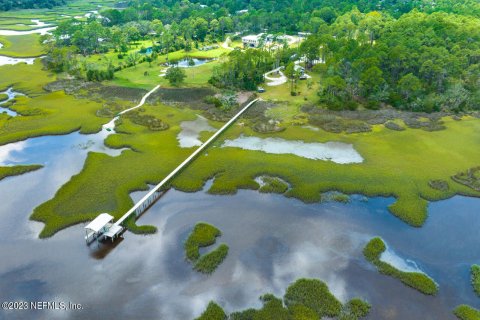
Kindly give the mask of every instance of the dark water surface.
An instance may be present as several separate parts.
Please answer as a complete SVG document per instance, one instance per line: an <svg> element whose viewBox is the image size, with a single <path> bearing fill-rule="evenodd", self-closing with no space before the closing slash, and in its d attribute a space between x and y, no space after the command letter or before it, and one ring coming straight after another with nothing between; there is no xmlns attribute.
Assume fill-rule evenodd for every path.
<svg viewBox="0 0 480 320"><path fill-rule="evenodd" d="M429 205L429 219L422 229L413 228L393 217L386 208L394 199L354 197L350 204L326 203L309 205L277 195L261 194L255 191L241 191L235 196L215 196L202 192L189 194L171 190L140 219L139 224L154 224L160 231L152 236L137 236L126 232L124 240L113 245L85 246L83 225L74 226L60 232L50 239L37 239L41 224L27 220L34 207L51 198L59 187L80 170L88 151L114 152L88 142L93 136L73 135L41 138L28 140L23 148L16 148L1 159L5 163L40 163L46 165L44 169L18 177L7 178L0 182L0 301L63 301L83 304L83 311L0 311L0 319L192 319L202 312L210 300L215 300L229 312L250 307L260 307L259 295L269 292L281 296L289 284L299 277L312 277L324 280L336 296L343 301L357 296L368 300L373 306L369 319L455 319L451 310L460 303L467 303L477 308L480 304L470 287L469 270L471 263L480 263L480 218L480 199L457 197ZM401 284L398 280L381 275L363 259L362 250L368 240L378 234L398 256L410 259L422 270L435 279L440 286L440 293L435 297L426 296ZM195 273L184 259L183 243L194 224L200 221L211 223L222 229L223 235L219 240L231 246L228 257L212 276ZM137 200L143 193L136 193L131 196Z"/></svg>

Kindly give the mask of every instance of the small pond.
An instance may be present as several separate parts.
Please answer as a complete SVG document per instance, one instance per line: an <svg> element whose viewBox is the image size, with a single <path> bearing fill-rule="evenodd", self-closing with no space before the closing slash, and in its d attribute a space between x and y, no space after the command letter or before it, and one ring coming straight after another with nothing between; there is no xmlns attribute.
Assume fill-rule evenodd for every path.
<svg viewBox="0 0 480 320"><path fill-rule="evenodd" d="M180 124L182 131L178 134L177 138L179 142L180 147L185 148L190 148L196 146L200 146L202 143L199 138L201 132L212 132L216 129L210 126L207 119L203 117L199 116L196 120L192 121L185 121Z"/></svg>
<svg viewBox="0 0 480 320"><path fill-rule="evenodd" d="M199 66L211 61L211 59L200 59L194 58L188 59L190 58L184 58L184 59L176 61L175 64L176 65L179 67L183 68L187 68ZM189 63L190 59L195 64L191 65Z"/></svg>
<svg viewBox="0 0 480 320"><path fill-rule="evenodd" d="M226 140L222 146L223 147L235 147L250 150L260 151L273 154L293 154L308 159L330 161L341 164L359 163L363 162L362 156L354 149L352 145L340 142L312 143L306 143L302 141L291 141L278 138L263 138L242 136L233 140Z"/></svg>
<svg viewBox="0 0 480 320"><path fill-rule="evenodd" d="M32 65L35 62L33 61L37 58L16 58L5 56L0 55L0 66L7 65L12 65L20 63L24 63Z"/></svg>

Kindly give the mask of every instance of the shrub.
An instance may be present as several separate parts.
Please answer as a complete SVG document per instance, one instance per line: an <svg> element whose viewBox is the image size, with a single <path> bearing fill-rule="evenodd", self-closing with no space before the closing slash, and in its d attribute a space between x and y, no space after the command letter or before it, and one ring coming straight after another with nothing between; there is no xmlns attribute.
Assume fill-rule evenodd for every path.
<svg viewBox="0 0 480 320"><path fill-rule="evenodd" d="M185 72L182 68L174 66L175 67L170 67L167 71L165 77L169 82L170 84L174 86L178 86L183 83L186 77L186 73Z"/></svg>
<svg viewBox="0 0 480 320"><path fill-rule="evenodd" d="M441 191L447 191L449 190L449 186L447 181L443 180L430 180L429 182L429 186L433 189Z"/></svg>
<svg viewBox="0 0 480 320"><path fill-rule="evenodd" d="M400 131L404 131L405 129L405 128L398 124L392 121L389 121L384 124L385 127L391 130Z"/></svg>

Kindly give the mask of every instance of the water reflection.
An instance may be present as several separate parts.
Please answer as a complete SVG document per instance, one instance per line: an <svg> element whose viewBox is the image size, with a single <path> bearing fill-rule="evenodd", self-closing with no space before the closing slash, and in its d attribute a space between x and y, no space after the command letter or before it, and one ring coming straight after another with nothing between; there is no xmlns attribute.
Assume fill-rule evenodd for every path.
<svg viewBox="0 0 480 320"><path fill-rule="evenodd" d="M2 94L7 95L7 99L0 101L0 113L5 113L11 116L17 116L18 114L14 111L8 108L2 107L1 105L5 104L10 101L14 99L15 99L16 96L21 96L24 94L14 91L13 88L9 88L5 91L1 92L0 93L1 96Z"/></svg>
<svg viewBox="0 0 480 320"><path fill-rule="evenodd" d="M289 284L299 277L314 277L326 281L333 293L343 301L359 295L374 305L369 319L454 319L451 310L460 303L478 305L478 299L471 288L468 271L471 264L480 261L480 254L477 249L480 238L479 199L460 197L431 204L426 225L419 229L408 226L389 213L386 208L395 200L352 196L350 204L326 203L308 205L294 199L244 190L233 196L215 196L202 192L188 194L172 190L167 193L139 220L140 224L156 225L159 233L149 236L139 236L126 232L123 239L113 244L107 243L97 247L87 247L84 242L83 225L77 225L61 231L52 238L43 240L37 238L41 224L27 220L33 208L52 197L62 184L80 170L89 151L101 150L115 156L121 151L104 149L102 141L109 133L104 130L100 134L87 136L76 133L65 136L37 138L0 147L1 162L8 164L35 163L46 164L44 169L17 177L7 178L0 182L0 216L2 220L0 227L0 301L39 300L56 300L80 303L85 307L82 311L43 311L16 313L0 311L0 318L69 319L90 319L111 318L113 313L117 319L191 319L199 315L211 299L215 300L229 312L251 307L260 307L259 295L269 292L281 296ZM398 253L413 260L440 285L440 291L437 297L425 296L394 279L380 274L362 256L362 248L372 236L380 236ZM196 273L184 259L183 243L194 224L200 221L211 223L222 229L223 236L218 239L230 246L229 255L212 276ZM132 193L132 198L139 199L145 192Z"/></svg>
<svg viewBox="0 0 480 320"><path fill-rule="evenodd" d="M421 229L411 228L388 213L386 208L394 199L373 198L366 202L355 196L350 204L331 203L308 205L276 195L260 194L254 191L242 191L234 196L212 196L203 192L187 194L171 190L139 222L156 225L160 231L152 236L138 236L126 233L122 242L104 247L94 254L84 245L82 225L72 227L47 240L24 238L2 241L0 252L5 259L0 264L0 297L6 300L24 298L47 299L55 295L86 306L83 311L60 315L73 319L110 317L113 309L117 318L191 319L200 314L210 300L216 300L229 311L260 306L258 296L268 291L281 296L287 285L299 277L316 277L326 281L334 293L343 301L356 296L364 297L374 306L370 319L454 319L450 311L459 303L470 303L475 305L477 301L470 287L467 266L480 259L480 254L474 249L480 239L478 232L480 222L474 217L480 208L480 200L459 197L431 205L429 222ZM427 297L405 286L395 279L381 275L362 258L362 248L372 236L380 235L399 252L404 253L419 263L441 285L438 297ZM183 243L194 224L200 221L212 222L224 232L219 241L230 245L230 255L212 276L197 274L184 259ZM1 216L15 216L17 220L25 221L29 213L24 210L14 212L1 208ZM2 232L7 238L23 231L17 228L10 228ZM455 253L464 234L471 239L463 242L462 255ZM453 207L462 208L452 220L449 210ZM51 314L41 313L39 318L50 319ZM445 243L444 238L457 240Z"/></svg>
<svg viewBox="0 0 480 320"><path fill-rule="evenodd" d="M20 63L25 63L31 65L33 64L36 58L15 58L7 56L0 55L0 66L7 65L12 65Z"/></svg>
<svg viewBox="0 0 480 320"><path fill-rule="evenodd" d="M330 161L341 164L356 163L364 162L362 156L349 144L338 142L316 143L306 143L302 141L285 140L280 138L263 138L242 136L233 140L226 140L222 147L236 147L248 150L262 151L267 153L278 154L292 154L309 159Z"/></svg>
<svg viewBox="0 0 480 320"><path fill-rule="evenodd" d="M199 139L200 133L205 131L210 132L214 132L216 129L210 126L207 119L199 115L196 120L192 121L185 121L180 124L181 128L182 129L177 138L179 142L180 147L185 148L190 148L196 146L200 146L203 142Z"/></svg>

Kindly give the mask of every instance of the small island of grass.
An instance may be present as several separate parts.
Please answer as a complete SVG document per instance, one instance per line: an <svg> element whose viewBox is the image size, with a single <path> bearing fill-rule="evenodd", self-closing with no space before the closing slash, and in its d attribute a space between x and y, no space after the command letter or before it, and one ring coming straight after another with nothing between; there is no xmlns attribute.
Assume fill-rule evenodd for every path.
<svg viewBox="0 0 480 320"><path fill-rule="evenodd" d="M454 311L455 316L459 319L462 320L479 320L480 318L480 311L467 305L461 305L457 307L456 307Z"/></svg>
<svg viewBox="0 0 480 320"><path fill-rule="evenodd" d="M224 310L217 304L212 301L211 301L207 307L207 309L202 313L200 317L199 317L194 320L223 320L227 318L227 317Z"/></svg>
<svg viewBox="0 0 480 320"><path fill-rule="evenodd" d="M475 264L476 265L472 265L471 270L471 282L474 290L478 297L479 296L480 298L480 266Z"/></svg>
<svg viewBox="0 0 480 320"><path fill-rule="evenodd" d="M214 320L232 319L236 320L247 319L322 319L327 317L330 319L342 319L357 320L367 316L371 308L370 304L358 298L354 298L343 305L330 291L328 287L323 281L316 279L298 279L288 287L283 298L279 298L272 294L265 294L260 297L263 306L259 309L255 309L251 308L241 311L234 312L227 316L224 310L214 302L210 302L207 308L197 320L211 319Z"/></svg>
<svg viewBox="0 0 480 320"><path fill-rule="evenodd" d="M194 264L194 269L197 271L208 274L213 273L220 264L221 264L228 254L229 248L226 244L220 244L217 248L210 252L200 256L200 247L207 247L215 244L217 237L221 236L221 231L212 225L205 223L197 223L186 241L184 245L186 258Z"/></svg>
<svg viewBox="0 0 480 320"><path fill-rule="evenodd" d="M386 246L382 239L377 237L370 240L370 242L364 247L363 253L366 259L374 265L380 273L391 276L398 279L408 286L409 286L427 295L435 295L438 291L438 285L429 277L426 274L418 272L407 272L399 270L393 266L385 262L380 260L381 254L386 250Z"/></svg>

